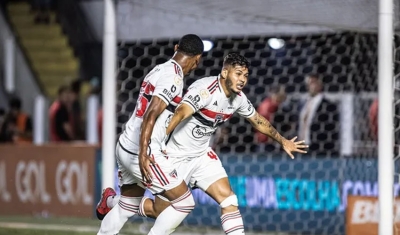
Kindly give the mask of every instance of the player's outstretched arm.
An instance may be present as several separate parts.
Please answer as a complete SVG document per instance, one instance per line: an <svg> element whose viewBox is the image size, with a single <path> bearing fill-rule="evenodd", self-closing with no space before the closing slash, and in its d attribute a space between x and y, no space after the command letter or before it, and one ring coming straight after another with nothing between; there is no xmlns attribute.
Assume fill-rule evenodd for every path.
<svg viewBox="0 0 400 235"><path fill-rule="evenodd" d="M175 111L167 128L166 133L168 135L177 127L179 123L188 118L192 116L194 112L193 108L189 105L183 102L177 107L177 108Z"/></svg>
<svg viewBox="0 0 400 235"><path fill-rule="evenodd" d="M281 136L278 132L267 119L257 112L255 112L255 114L251 116L251 117L247 119L255 129L256 129L260 132L268 136L276 141L280 144L282 145L285 138Z"/></svg>
<svg viewBox="0 0 400 235"><path fill-rule="evenodd" d="M143 117L143 121L141 127L140 144L139 159L139 163L142 175L150 184L151 180L151 175L149 165L153 160L147 155L147 151L149 146L151 137L155 123L158 117L166 108L167 104L157 96L153 96L149 105Z"/></svg>
<svg viewBox="0 0 400 235"><path fill-rule="evenodd" d="M306 153L306 151L302 149L308 148L308 146L304 145L304 141L294 141L298 138L296 137L292 138L294 139L288 140L281 136L278 132L272 125L269 121L257 112L254 112L256 113L249 118L247 118L247 119L255 129L256 129L260 132L268 136L276 141L280 144L281 144L286 153L292 158L294 158L292 152Z"/></svg>

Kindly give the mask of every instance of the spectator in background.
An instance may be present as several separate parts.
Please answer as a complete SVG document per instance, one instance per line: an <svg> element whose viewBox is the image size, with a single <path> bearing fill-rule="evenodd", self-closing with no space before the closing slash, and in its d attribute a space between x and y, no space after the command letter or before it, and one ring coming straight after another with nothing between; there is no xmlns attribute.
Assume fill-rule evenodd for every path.
<svg viewBox="0 0 400 235"><path fill-rule="evenodd" d="M273 124L272 122L273 118L273 114L277 111L279 106L286 100L286 95L285 90L283 86L275 86L271 87L269 96L264 99L260 104L257 109L257 112L264 117ZM256 140L256 142L260 144L267 143L268 139L269 138L265 135L257 131L255 134Z"/></svg>
<svg viewBox="0 0 400 235"><path fill-rule="evenodd" d="M22 103L19 98L12 98L9 103L10 111L6 114L1 127L0 135L3 142L24 143L32 143L32 122L30 117L25 113L21 111Z"/></svg>
<svg viewBox="0 0 400 235"><path fill-rule="evenodd" d="M339 116L336 104L333 103L326 99L323 93L323 86L322 79L316 74L311 74L306 77L306 83L308 91L308 96L305 103L301 107L299 119L299 130L298 139L304 139L309 146L309 153L313 153L319 155L339 155L339 145L338 141L339 135Z"/></svg>
<svg viewBox="0 0 400 235"><path fill-rule="evenodd" d="M77 79L71 83L71 93L70 91L71 99L71 109L70 118L71 126L76 140L83 140L84 136L82 128L82 121L83 123L82 117L82 113L80 100L81 86L81 81Z"/></svg>
<svg viewBox="0 0 400 235"><path fill-rule="evenodd" d="M371 133L372 138L375 140L379 139L378 138L378 99L375 99L372 103L369 110L369 125Z"/></svg>
<svg viewBox="0 0 400 235"><path fill-rule="evenodd" d="M10 143L14 142L14 134L16 131L16 119L10 116L8 117L6 117L1 128L0 129L0 142L5 143Z"/></svg>
<svg viewBox="0 0 400 235"><path fill-rule="evenodd" d="M70 141L74 140L74 134L73 129L71 125L70 115L71 105L71 98L70 91L69 87L63 86L59 88L58 95L58 100L54 101L50 108L49 112L50 130L50 141L57 142L66 141Z"/></svg>

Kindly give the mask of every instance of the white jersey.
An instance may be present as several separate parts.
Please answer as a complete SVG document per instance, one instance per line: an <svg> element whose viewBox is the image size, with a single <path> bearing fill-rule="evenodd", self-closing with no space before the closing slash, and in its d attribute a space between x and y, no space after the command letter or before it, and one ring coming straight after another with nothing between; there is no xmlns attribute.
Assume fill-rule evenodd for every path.
<svg viewBox="0 0 400 235"><path fill-rule="evenodd" d="M203 78L193 83L189 88L187 92L183 97L182 102L192 107L195 113L189 118L181 122L172 133L166 143L166 152L172 157L182 158L186 157L189 158L199 156L206 153L208 149L210 140L212 136L218 127L225 122L236 112L247 119L255 114L255 110L252 104L242 92L233 98L227 98L221 86L219 77L214 77Z"/></svg>
<svg viewBox="0 0 400 235"><path fill-rule="evenodd" d="M184 77L181 66L172 59L164 63L156 66L143 80L136 106L134 112L126 124L125 130L118 139L123 148L135 154L139 153L141 126L143 121L143 117L150 103L152 96L157 96L169 106L159 116L153 128L150 143L150 151L156 151L161 149L161 141L165 138L166 128L170 117L173 113L176 107L180 102L182 98L183 84L183 77Z"/></svg>

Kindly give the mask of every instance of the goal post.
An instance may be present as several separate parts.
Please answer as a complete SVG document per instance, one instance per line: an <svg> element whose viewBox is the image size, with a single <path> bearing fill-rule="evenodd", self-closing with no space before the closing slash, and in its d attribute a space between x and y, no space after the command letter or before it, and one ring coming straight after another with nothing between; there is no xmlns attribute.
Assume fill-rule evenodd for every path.
<svg viewBox="0 0 400 235"><path fill-rule="evenodd" d="M102 149L102 188L110 187L114 187L115 183L115 179L114 175L115 169L115 152L116 130L116 61L117 51L116 18L115 5L113 0L104 0L104 24L103 47L103 82L102 86L103 108L103 127L102 134L103 138Z"/></svg>
<svg viewBox="0 0 400 235"><path fill-rule="evenodd" d="M379 220L379 235L393 235L393 206L394 162L393 146L394 142L393 121L393 97L394 93L393 84L393 33L394 30L393 25L393 0L380 0L379 5L378 45L378 94L379 100L378 123L378 137L379 141L378 146L378 173L379 195L379 205L380 209Z"/></svg>

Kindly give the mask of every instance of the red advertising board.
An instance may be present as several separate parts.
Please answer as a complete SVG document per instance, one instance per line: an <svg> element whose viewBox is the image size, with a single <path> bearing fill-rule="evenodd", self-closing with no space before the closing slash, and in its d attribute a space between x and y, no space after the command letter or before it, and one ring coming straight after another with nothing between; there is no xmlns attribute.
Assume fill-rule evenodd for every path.
<svg viewBox="0 0 400 235"><path fill-rule="evenodd" d="M0 146L0 215L34 215L46 213L50 215L59 216L90 217L93 215L95 176L95 147L89 146L58 145L44 146Z"/></svg>

